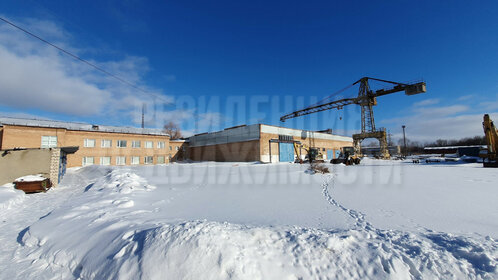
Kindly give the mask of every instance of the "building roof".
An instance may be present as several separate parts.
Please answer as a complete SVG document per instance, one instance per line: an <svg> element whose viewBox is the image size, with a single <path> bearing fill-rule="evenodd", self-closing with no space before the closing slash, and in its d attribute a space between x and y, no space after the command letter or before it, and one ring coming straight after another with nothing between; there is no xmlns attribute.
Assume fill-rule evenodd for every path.
<svg viewBox="0 0 498 280"><path fill-rule="evenodd" d="M57 128L67 129L68 130L83 131L102 132L115 133L138 134L149 135L168 136L168 134L158 129L126 127L95 125L85 123L71 122L67 122L50 120L28 119L5 117L0 117L0 126L5 125L27 126L32 127Z"/></svg>
<svg viewBox="0 0 498 280"><path fill-rule="evenodd" d="M340 136L326 133L287 128L261 124L254 124L252 125L244 125L227 128L221 131L197 134L189 138L190 141L189 146L193 147L198 146L214 145L221 144L238 142L251 141L260 139L260 133L264 133L293 136L303 138L312 137L310 138L329 140L352 142L354 140L350 137Z"/></svg>
<svg viewBox="0 0 498 280"><path fill-rule="evenodd" d="M433 147L424 147L424 150L449 150L463 148L484 148L487 146L483 145L473 145L469 146L451 146Z"/></svg>

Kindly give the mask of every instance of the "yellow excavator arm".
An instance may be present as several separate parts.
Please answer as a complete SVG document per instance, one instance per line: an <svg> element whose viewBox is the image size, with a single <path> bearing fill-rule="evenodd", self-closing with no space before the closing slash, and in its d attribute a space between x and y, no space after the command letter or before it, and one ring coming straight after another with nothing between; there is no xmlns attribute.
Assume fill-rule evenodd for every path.
<svg viewBox="0 0 498 280"><path fill-rule="evenodd" d="M498 132L493 122L490 118L488 114L485 114L483 120L483 126L487 147L487 149L479 155L484 159L483 161L484 167L498 167L497 154L496 149L498 145Z"/></svg>

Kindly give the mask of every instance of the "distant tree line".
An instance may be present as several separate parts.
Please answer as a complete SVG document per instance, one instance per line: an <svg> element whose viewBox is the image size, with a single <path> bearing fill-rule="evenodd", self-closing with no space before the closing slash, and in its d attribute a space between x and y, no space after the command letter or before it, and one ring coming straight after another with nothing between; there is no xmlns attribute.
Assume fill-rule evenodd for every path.
<svg viewBox="0 0 498 280"><path fill-rule="evenodd" d="M431 142L426 142L412 141L407 138L406 140L407 144L407 150L408 154L420 153L424 153L424 147L433 147L456 146L463 146L482 145L486 145L485 136L475 136L471 137L462 138L457 140L453 139L447 140L449 139L439 139L435 141ZM403 139L398 140L398 145L400 145L402 150L404 149L404 144Z"/></svg>

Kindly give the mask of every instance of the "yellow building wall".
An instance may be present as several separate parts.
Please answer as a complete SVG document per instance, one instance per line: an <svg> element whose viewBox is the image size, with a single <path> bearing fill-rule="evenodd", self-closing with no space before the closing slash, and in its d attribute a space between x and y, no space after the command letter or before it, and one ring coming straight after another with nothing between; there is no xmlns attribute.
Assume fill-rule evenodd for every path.
<svg viewBox="0 0 498 280"><path fill-rule="evenodd" d="M188 142L176 140L170 140L168 150L168 154L171 162L172 161L176 161L189 159L190 157L189 158Z"/></svg>
<svg viewBox="0 0 498 280"><path fill-rule="evenodd" d="M37 148L41 147L41 136L57 136L57 147L72 146L78 146L79 150L74 154L68 155L67 167L82 166L83 157L94 157L94 164L100 164L100 157L111 157L111 165L116 165L116 157L121 156L126 156L126 165L131 165L131 156L138 156L141 165L145 163L145 156L153 156L153 164L157 164L158 156L163 156L166 164L168 160L169 137L167 136L104 132L94 131L78 131L54 128L46 128L4 125L1 149L12 149L17 147L30 148ZM84 147L84 139L95 139L95 148ZM102 139L111 140L112 144L110 148L105 148L101 147ZM117 147L117 140L126 140L128 145L124 148ZM132 141L140 141L140 148L132 148ZM153 141L153 148L145 148L145 141ZM158 142L164 142L164 148L158 148Z"/></svg>
<svg viewBox="0 0 498 280"><path fill-rule="evenodd" d="M303 138L294 136L293 139L294 141L298 141L310 147L314 148L318 148L322 154L327 155L327 150L340 150L342 147L351 146L353 145L352 141L340 141L321 139L316 138L312 139L308 138ZM269 140L274 139L279 139L279 134L260 133L260 148L261 160L265 162L270 162L270 144ZM278 143L271 143L271 150L272 162L278 162L279 154L279 147ZM302 153L303 155L307 152L302 148ZM293 155L296 155L295 150ZM329 158L326 159L330 160ZM335 152L334 155L335 158Z"/></svg>

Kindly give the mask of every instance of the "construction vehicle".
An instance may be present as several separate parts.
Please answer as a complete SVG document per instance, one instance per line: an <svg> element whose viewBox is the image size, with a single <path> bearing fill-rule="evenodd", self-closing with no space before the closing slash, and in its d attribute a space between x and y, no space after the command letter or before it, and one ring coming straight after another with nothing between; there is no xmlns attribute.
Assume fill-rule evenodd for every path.
<svg viewBox="0 0 498 280"><path fill-rule="evenodd" d="M354 149L354 147L342 147L341 152L337 158L333 159L331 159L330 163L333 164L338 164L342 163L346 165L360 164L361 158L355 154Z"/></svg>
<svg viewBox="0 0 498 280"><path fill-rule="evenodd" d="M493 122L490 118L488 114L485 114L483 118L483 126L487 147L481 150L479 155L483 160L483 167L498 167L498 158L496 149L498 146L498 132Z"/></svg>
<svg viewBox="0 0 498 280"><path fill-rule="evenodd" d="M375 138L379 141L380 147L381 157L386 159L390 157L387 146L387 134L385 129L377 129L375 126L373 111L373 106L377 105L377 97L397 92L404 91L406 95L413 95L426 92L426 82L402 83L368 77L364 77L349 86L326 98L327 99L344 91L353 86L360 84L359 89L358 96L353 98L345 98L325 103L321 102L317 105L313 105L308 107L283 116L279 119L283 122L288 119L332 109L341 109L345 106L353 104L361 106L361 133L357 134L353 134L354 155L361 157L361 143L364 139ZM395 85L394 86L373 91L370 87L369 80Z"/></svg>
<svg viewBox="0 0 498 280"><path fill-rule="evenodd" d="M297 156L295 162L298 163L311 162L309 163L318 162L323 162L323 154L320 152L318 148L312 148L307 145L303 143L298 142L294 142L294 149ZM304 159L303 160L302 154L302 150L303 148L306 152Z"/></svg>

